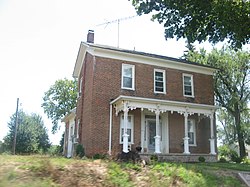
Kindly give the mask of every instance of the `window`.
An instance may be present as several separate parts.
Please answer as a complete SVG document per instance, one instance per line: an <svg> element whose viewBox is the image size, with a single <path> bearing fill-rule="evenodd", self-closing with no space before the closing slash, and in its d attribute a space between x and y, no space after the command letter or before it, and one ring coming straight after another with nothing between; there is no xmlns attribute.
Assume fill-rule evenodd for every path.
<svg viewBox="0 0 250 187"><path fill-rule="evenodd" d="M189 144L195 146L196 144L196 136L195 125L195 121L192 119L188 119L188 130Z"/></svg>
<svg viewBox="0 0 250 187"><path fill-rule="evenodd" d="M128 115L127 130L127 134L129 135L128 138L128 142L129 144L133 144L133 130L134 126L133 117L132 115ZM122 115L120 121L120 144L124 143L123 142L124 126L124 115Z"/></svg>
<svg viewBox="0 0 250 187"><path fill-rule="evenodd" d="M194 97L194 93L193 82L193 75L183 74L183 92L184 96L190 97Z"/></svg>
<svg viewBox="0 0 250 187"><path fill-rule="evenodd" d="M163 70L155 69L154 72L154 92L157 93L166 93L165 74L165 70Z"/></svg>
<svg viewBox="0 0 250 187"><path fill-rule="evenodd" d="M134 84L135 66L133 65L126 64L122 64L122 87L123 89L127 89L134 90Z"/></svg>
<svg viewBox="0 0 250 187"><path fill-rule="evenodd" d="M80 123L80 119L77 120L77 125L76 130L77 128L76 133L76 138L79 138L79 133Z"/></svg>
<svg viewBox="0 0 250 187"><path fill-rule="evenodd" d="M79 85L78 97L82 96L81 95L82 90L82 86L83 78L81 77Z"/></svg>

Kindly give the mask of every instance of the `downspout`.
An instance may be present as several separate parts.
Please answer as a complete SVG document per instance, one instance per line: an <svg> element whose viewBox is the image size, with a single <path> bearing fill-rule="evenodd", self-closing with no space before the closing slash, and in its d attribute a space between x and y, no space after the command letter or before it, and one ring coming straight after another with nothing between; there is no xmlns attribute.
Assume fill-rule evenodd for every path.
<svg viewBox="0 0 250 187"><path fill-rule="evenodd" d="M109 149L108 154L111 155L111 150L112 136L112 104L110 104L110 117L109 132Z"/></svg>

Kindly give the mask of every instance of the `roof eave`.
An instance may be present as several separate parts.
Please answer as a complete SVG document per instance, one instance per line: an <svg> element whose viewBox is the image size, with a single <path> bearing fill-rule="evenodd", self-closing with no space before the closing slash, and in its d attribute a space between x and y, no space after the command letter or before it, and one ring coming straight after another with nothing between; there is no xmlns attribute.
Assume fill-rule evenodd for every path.
<svg viewBox="0 0 250 187"><path fill-rule="evenodd" d="M83 62L86 54L87 48L88 48L90 47L86 44L88 43L82 42L81 41L80 45L76 61L73 72L73 78L78 78L80 73Z"/></svg>

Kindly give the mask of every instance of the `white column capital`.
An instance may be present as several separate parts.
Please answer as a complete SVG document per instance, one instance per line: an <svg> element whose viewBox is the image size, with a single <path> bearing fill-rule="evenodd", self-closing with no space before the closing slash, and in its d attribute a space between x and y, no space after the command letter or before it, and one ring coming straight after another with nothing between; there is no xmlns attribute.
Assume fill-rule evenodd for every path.
<svg viewBox="0 0 250 187"><path fill-rule="evenodd" d="M155 111L156 116L157 115L160 115L160 110L157 108Z"/></svg>
<svg viewBox="0 0 250 187"><path fill-rule="evenodd" d="M184 112L183 114L186 119L188 116L188 112Z"/></svg>

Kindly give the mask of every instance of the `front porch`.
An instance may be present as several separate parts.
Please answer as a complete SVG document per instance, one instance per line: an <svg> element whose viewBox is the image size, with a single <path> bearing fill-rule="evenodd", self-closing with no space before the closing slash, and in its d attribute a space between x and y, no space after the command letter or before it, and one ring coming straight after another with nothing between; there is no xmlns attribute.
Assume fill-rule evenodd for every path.
<svg viewBox="0 0 250 187"><path fill-rule="evenodd" d="M202 156L208 161L216 161L216 145L214 128L214 112L216 107L212 105L207 105L191 103L145 98L132 97L128 96L120 96L110 103L110 114L111 118L110 123L109 152L111 153L112 131L112 110L113 106L117 117L119 114L120 124L120 144L124 153L128 153L131 149L135 150L135 147L141 147L141 156L157 155L159 160L174 161L193 162L198 161L198 157ZM134 135L137 140L136 142L134 142ZM135 117L136 124L133 123ZM116 140L112 144L116 144ZM140 136L140 142L138 139ZM136 127L134 131L134 126Z"/></svg>

